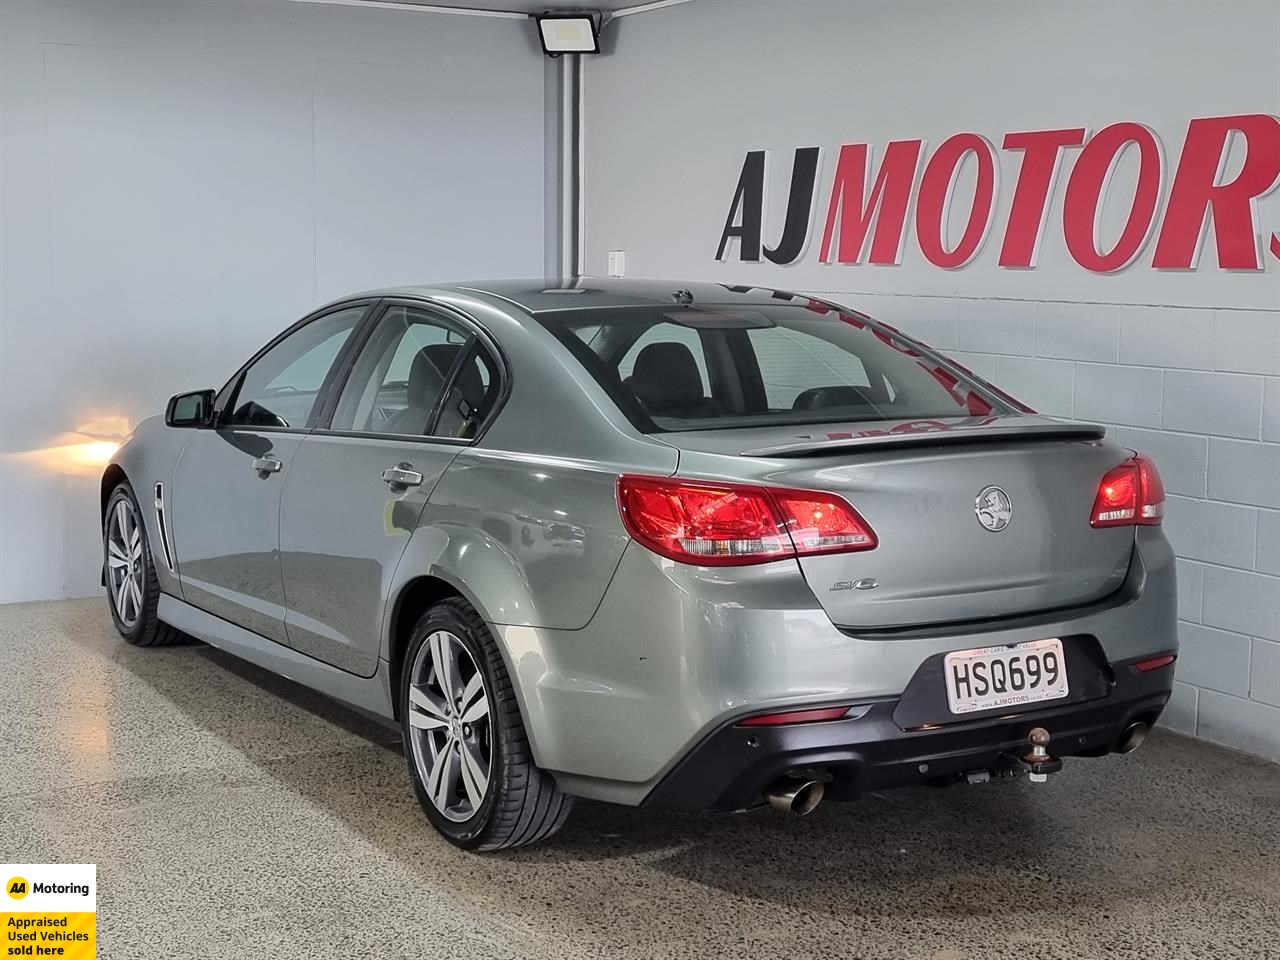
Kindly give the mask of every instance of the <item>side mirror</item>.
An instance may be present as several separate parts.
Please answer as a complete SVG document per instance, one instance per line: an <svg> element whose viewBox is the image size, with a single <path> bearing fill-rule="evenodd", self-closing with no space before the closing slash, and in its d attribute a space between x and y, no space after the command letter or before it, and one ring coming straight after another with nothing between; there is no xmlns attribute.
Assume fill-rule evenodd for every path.
<svg viewBox="0 0 1280 960"><path fill-rule="evenodd" d="M172 427L203 427L211 424L215 394L214 390L201 390L173 396L168 402L165 415L165 425Z"/></svg>

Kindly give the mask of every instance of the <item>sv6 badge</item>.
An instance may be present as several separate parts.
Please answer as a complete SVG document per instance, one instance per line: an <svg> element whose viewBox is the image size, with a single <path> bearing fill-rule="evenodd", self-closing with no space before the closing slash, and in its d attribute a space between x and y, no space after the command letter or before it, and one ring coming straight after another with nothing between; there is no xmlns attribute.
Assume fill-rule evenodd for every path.
<svg viewBox="0 0 1280 960"><path fill-rule="evenodd" d="M834 583L829 592L834 592L852 590L868 590L877 588L879 584L878 580L874 578L863 578L855 581L842 580Z"/></svg>

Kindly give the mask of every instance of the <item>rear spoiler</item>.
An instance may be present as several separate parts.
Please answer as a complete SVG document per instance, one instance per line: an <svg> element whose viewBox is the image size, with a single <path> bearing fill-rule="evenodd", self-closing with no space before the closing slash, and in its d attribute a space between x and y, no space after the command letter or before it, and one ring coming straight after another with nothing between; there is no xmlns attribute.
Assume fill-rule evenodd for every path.
<svg viewBox="0 0 1280 960"><path fill-rule="evenodd" d="M801 440L743 451L742 456L782 458L816 456L847 450L864 450L891 447L928 446L961 443L985 443L1001 441L1072 440L1100 440L1106 435L1105 427L1095 424L1038 420L1031 423L1019 423L1015 421L949 426L941 425L879 431L869 430L858 433L833 433Z"/></svg>

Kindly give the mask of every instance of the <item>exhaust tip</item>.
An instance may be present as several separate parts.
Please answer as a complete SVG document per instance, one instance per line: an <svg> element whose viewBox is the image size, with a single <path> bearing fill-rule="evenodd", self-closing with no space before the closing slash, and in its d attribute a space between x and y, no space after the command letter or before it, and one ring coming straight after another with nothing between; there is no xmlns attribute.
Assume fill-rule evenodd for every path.
<svg viewBox="0 0 1280 960"><path fill-rule="evenodd" d="M1146 722L1135 722L1126 728L1119 739L1114 751L1121 754L1131 753L1143 745L1148 735L1150 727Z"/></svg>
<svg viewBox="0 0 1280 960"><path fill-rule="evenodd" d="M775 784L766 791L766 797L770 806L781 812L797 816L805 816L815 810L822 801L825 791L823 783L811 780L784 779Z"/></svg>

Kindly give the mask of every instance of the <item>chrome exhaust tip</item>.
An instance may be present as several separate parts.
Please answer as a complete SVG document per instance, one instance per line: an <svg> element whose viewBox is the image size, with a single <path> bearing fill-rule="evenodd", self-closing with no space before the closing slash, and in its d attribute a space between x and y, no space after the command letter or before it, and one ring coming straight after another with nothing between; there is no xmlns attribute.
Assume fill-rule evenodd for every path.
<svg viewBox="0 0 1280 960"><path fill-rule="evenodd" d="M784 778L776 783L767 790L765 796L770 806L781 812L797 816L804 816L812 812L822 801L825 790L824 784L818 781L802 779L790 779Z"/></svg>
<svg viewBox="0 0 1280 960"><path fill-rule="evenodd" d="M1150 728L1146 722L1135 722L1126 728L1116 744L1115 752L1122 754L1131 753L1139 748L1146 741Z"/></svg>

